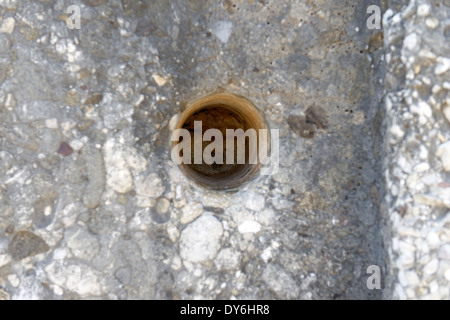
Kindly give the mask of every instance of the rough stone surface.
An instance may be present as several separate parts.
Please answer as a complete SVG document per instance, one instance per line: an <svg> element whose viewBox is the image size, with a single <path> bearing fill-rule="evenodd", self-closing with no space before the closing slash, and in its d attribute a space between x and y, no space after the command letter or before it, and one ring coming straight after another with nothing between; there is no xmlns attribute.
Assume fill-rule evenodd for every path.
<svg viewBox="0 0 450 320"><path fill-rule="evenodd" d="M69 3L82 6L81 30L67 28L67 1L0 1L0 299L367 299L394 298L417 299L449 299L448 219L450 185L445 144L449 142L448 90L449 54L446 45L449 34L447 1L414 0L334 1L281 0L253 1L190 1L80 0ZM280 159L278 173L258 177L235 192L214 192L194 184L170 161L170 134L186 104L195 97L222 89L251 99L272 129L279 129ZM367 29L368 5L379 5L384 17L381 29ZM366 286L369 266L380 266L383 290L371 290ZM64 142L71 147L59 149Z"/></svg>

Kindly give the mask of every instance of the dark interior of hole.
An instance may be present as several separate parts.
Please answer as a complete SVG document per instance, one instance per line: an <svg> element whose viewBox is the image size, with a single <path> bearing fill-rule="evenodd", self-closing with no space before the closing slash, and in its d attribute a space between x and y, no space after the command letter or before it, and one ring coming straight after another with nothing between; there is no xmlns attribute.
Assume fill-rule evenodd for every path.
<svg viewBox="0 0 450 320"><path fill-rule="evenodd" d="M229 107L218 105L213 105L204 108L192 114L183 124L183 128L191 132L191 160L194 156L194 121L202 121L202 136L208 129L218 129L224 138L223 149L223 164L214 163L210 165L203 162L200 164L191 164L186 166L202 176L213 178L218 180L245 175L250 169L248 164L249 160L249 142L247 137L245 144L245 158L246 164L237 164L237 138L234 139L234 164L226 164L226 130L231 129L235 130L240 129L246 131L251 128L249 122L240 115L235 112L231 111ZM212 142L207 141L203 141L202 151Z"/></svg>

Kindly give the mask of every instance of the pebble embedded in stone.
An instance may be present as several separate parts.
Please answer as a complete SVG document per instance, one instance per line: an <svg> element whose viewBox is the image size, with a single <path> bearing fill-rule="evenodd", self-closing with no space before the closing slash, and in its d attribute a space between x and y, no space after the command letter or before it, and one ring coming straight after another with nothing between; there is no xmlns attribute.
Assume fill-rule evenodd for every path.
<svg viewBox="0 0 450 320"><path fill-rule="evenodd" d="M436 154L437 157L440 158L443 165L444 171L449 172L450 172L450 141L439 146L439 147Z"/></svg>
<svg viewBox="0 0 450 320"><path fill-rule="evenodd" d="M276 218L275 212L271 209L266 209L264 210L263 210L256 215L256 219L263 225L268 226L274 223L274 222Z"/></svg>
<svg viewBox="0 0 450 320"><path fill-rule="evenodd" d="M418 46L419 39L416 33L411 33L405 38L404 42L404 46L408 49L412 51L416 49Z"/></svg>
<svg viewBox="0 0 450 320"><path fill-rule="evenodd" d="M265 208L265 197L261 195L250 193L249 192L247 201L245 203L245 207L250 210L258 212Z"/></svg>
<svg viewBox="0 0 450 320"><path fill-rule="evenodd" d="M443 108L442 110L445 118L448 122L450 125L450 105L448 104L446 104Z"/></svg>
<svg viewBox="0 0 450 320"><path fill-rule="evenodd" d="M18 275L16 274L9 274L7 277L8 280L12 287L17 288L20 284L20 279Z"/></svg>
<svg viewBox="0 0 450 320"><path fill-rule="evenodd" d="M450 282L450 268L449 268L445 271L444 275L446 280Z"/></svg>
<svg viewBox="0 0 450 320"><path fill-rule="evenodd" d="M133 178L126 160L126 154L122 143L120 143L120 139L113 138L108 140L105 144L103 148L104 159L106 172L106 179L107 185L115 191L124 194L129 192L133 187Z"/></svg>
<svg viewBox="0 0 450 320"><path fill-rule="evenodd" d="M415 166L414 169L416 172L421 173L428 171L430 169L430 165L428 163L424 162L425 163L421 163Z"/></svg>
<svg viewBox="0 0 450 320"><path fill-rule="evenodd" d="M413 104L410 109L413 114L417 114L417 115L426 117L427 118L431 118L432 116L432 110L430 106L425 102L422 101L417 104Z"/></svg>
<svg viewBox="0 0 450 320"><path fill-rule="evenodd" d="M95 94L90 96L84 101L84 105L95 105L100 103L103 99L103 94Z"/></svg>
<svg viewBox="0 0 450 320"><path fill-rule="evenodd" d="M151 198L156 198L160 196L164 193L165 188L160 177L155 173L151 173L144 179L140 178L136 180L136 190L137 194Z"/></svg>
<svg viewBox="0 0 450 320"><path fill-rule="evenodd" d="M227 43L232 33L233 27L233 23L230 21L220 20L215 22L214 22L212 26L211 27L211 32L223 43Z"/></svg>
<svg viewBox="0 0 450 320"><path fill-rule="evenodd" d="M1 28L1 32L7 34L12 34L14 30L15 26L15 20L13 17L9 17L5 19L4 18Z"/></svg>
<svg viewBox="0 0 450 320"><path fill-rule="evenodd" d="M180 222L183 224L187 224L193 221L200 216L203 212L203 206L199 203L193 202L189 202L191 203L186 204L182 210L182 214L180 218Z"/></svg>
<svg viewBox="0 0 450 320"><path fill-rule="evenodd" d="M439 265L439 260L435 259L433 259L424 267L423 272L427 275L432 275L437 272Z"/></svg>
<svg viewBox="0 0 450 320"><path fill-rule="evenodd" d="M59 147L57 153L62 155L62 156L66 157L72 154L74 150L72 148L68 143L64 142L62 142Z"/></svg>
<svg viewBox="0 0 450 320"><path fill-rule="evenodd" d="M170 202L168 199L164 198L160 198L157 203L156 208L156 210L158 214L163 214L167 212L170 206Z"/></svg>
<svg viewBox="0 0 450 320"><path fill-rule="evenodd" d="M162 76L157 74L153 74L152 77L157 84L157 85L161 87L162 86L163 86L167 83L168 79Z"/></svg>
<svg viewBox="0 0 450 320"><path fill-rule="evenodd" d="M406 281L406 282L408 286L417 286L420 282L420 280L416 272L414 271L409 271L405 273Z"/></svg>
<svg viewBox="0 0 450 320"><path fill-rule="evenodd" d="M439 20L433 17L429 18L427 18L426 21L426 25L429 29L433 30L437 28L440 24Z"/></svg>
<svg viewBox="0 0 450 320"><path fill-rule="evenodd" d="M446 244L442 246L441 246L438 252L438 258L442 260L450 261L450 244Z"/></svg>
<svg viewBox="0 0 450 320"><path fill-rule="evenodd" d="M211 216L204 216L199 218L183 230L180 237L180 246L179 244L181 258L186 261L193 262L201 262L214 259L219 251L221 243L220 242L223 232L223 227L219 220Z"/></svg>
<svg viewBox="0 0 450 320"><path fill-rule="evenodd" d="M246 220L239 224L238 228L239 232L243 234L248 233L258 233L261 229L261 225L257 222L253 220Z"/></svg>
<svg viewBox="0 0 450 320"><path fill-rule="evenodd" d="M450 68L450 58L439 57L437 60L438 62L438 64L435 69L435 74L437 75L441 75L447 72Z"/></svg>
<svg viewBox="0 0 450 320"><path fill-rule="evenodd" d="M50 118L52 119L48 119L44 122L46 123L46 127L50 129L58 129L58 120L55 118Z"/></svg>
<svg viewBox="0 0 450 320"><path fill-rule="evenodd" d="M428 16L430 14L431 10L431 8L429 4L422 4L418 6L417 11L417 15L421 17Z"/></svg>
<svg viewBox="0 0 450 320"><path fill-rule="evenodd" d="M9 244L8 248L11 255L14 260L21 260L31 256L47 252L50 248L42 238L31 232L27 231L19 231L13 236Z"/></svg>

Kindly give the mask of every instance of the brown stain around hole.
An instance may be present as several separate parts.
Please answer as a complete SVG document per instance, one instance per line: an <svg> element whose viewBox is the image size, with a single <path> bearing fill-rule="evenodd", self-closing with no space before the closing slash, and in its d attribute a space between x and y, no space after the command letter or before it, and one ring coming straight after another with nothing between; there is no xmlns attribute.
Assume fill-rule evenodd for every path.
<svg viewBox="0 0 450 320"><path fill-rule="evenodd" d="M241 128L244 132L251 128L255 129L257 133L262 129L268 129L263 118L256 107L246 98L233 94L224 92L212 94L196 100L189 104L181 116L179 121L177 127L187 129L191 134L191 158L193 161L194 149L193 142L195 121L202 121L202 135L209 129L218 129L224 138L223 148L224 164L215 164L209 165L205 163L199 164L183 164L179 166L185 174L201 185L220 190L223 189L232 189L247 181L256 173L261 164L249 164L249 142L246 138L245 151L246 164L236 164L237 157L236 153L237 147L237 138L234 139L235 155L235 164L226 164L226 130L231 129L236 130ZM204 150L211 142L207 141L203 142L202 149ZM257 136L259 140L259 134Z"/></svg>

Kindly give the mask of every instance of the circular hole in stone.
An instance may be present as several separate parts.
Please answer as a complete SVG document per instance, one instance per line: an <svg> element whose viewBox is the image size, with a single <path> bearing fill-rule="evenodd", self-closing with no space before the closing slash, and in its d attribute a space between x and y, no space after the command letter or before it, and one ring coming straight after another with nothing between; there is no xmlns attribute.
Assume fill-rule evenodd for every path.
<svg viewBox="0 0 450 320"><path fill-rule="evenodd" d="M185 157L184 152L190 153L190 164L187 160L180 164L180 168L187 176L203 186L218 190L233 189L254 177L261 165L261 160L258 153L259 147L267 148L266 156L269 151L269 144L270 134L267 126L262 116L254 104L244 97L229 93L214 93L191 102L181 116L175 129L186 129L189 133L190 143L184 143L189 148L179 148L179 157ZM174 147L183 142L184 137L181 137L174 142ZM211 134L211 129L216 129L214 134ZM196 153L200 161L196 161Z"/></svg>

